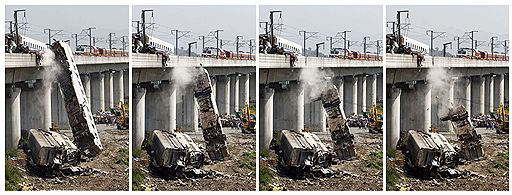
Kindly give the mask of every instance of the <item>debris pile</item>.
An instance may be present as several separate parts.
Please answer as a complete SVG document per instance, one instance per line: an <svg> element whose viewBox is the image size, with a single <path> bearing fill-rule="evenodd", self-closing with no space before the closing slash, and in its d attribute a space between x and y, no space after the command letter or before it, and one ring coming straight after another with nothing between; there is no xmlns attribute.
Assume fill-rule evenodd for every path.
<svg viewBox="0 0 512 195"><path fill-rule="evenodd" d="M484 158L484 153L482 148L481 137L476 131L470 120L468 113L463 106L460 106L456 108L450 108L447 116L441 117L441 121L446 121L450 120L455 129L458 139L460 146L460 151L459 151L462 161L476 161L480 160Z"/></svg>
<svg viewBox="0 0 512 195"><path fill-rule="evenodd" d="M182 174L187 177L192 176L204 175L204 171L199 169L203 165L204 159L204 155L199 148L187 134L174 132L166 132L158 130L154 130L151 137L151 168L155 170L154 172L169 178L179 177L184 176Z"/></svg>

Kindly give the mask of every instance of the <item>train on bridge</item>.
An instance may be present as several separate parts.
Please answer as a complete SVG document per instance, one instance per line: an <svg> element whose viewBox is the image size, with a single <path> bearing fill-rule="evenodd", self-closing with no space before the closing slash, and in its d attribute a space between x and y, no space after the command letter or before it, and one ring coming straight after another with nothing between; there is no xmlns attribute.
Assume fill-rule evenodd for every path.
<svg viewBox="0 0 512 195"><path fill-rule="evenodd" d="M24 35L18 35L9 33L5 35L5 53L23 53L34 54L41 57L48 48L48 45L42 42ZM77 45L74 54L76 55L99 56L128 56L128 52L124 50L115 48L111 49L94 46L84 45Z"/></svg>

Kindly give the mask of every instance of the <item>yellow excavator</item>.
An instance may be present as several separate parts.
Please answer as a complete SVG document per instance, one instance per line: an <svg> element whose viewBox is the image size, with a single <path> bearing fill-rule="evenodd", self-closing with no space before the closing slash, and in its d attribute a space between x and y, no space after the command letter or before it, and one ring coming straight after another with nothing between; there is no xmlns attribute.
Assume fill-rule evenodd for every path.
<svg viewBox="0 0 512 195"><path fill-rule="evenodd" d="M256 133L256 122L255 111L251 111L251 110L247 101L246 104L244 108L243 108L240 116L242 123L242 132L245 133Z"/></svg>
<svg viewBox="0 0 512 195"><path fill-rule="evenodd" d="M505 109L505 105L504 107L501 103L500 105L496 110L496 120L497 124L496 133L501 134L508 134L509 132L509 124L508 113L509 115L508 109Z"/></svg>
<svg viewBox="0 0 512 195"><path fill-rule="evenodd" d="M369 132L372 133L382 133L383 131L383 125L382 110L379 110L376 105L373 105L370 109L369 128Z"/></svg>
<svg viewBox="0 0 512 195"><path fill-rule="evenodd" d="M127 130L129 126L128 107L128 105L127 105L122 102L120 102L118 107L114 110L113 111L114 114L117 118L116 122L117 126L117 129L123 130Z"/></svg>

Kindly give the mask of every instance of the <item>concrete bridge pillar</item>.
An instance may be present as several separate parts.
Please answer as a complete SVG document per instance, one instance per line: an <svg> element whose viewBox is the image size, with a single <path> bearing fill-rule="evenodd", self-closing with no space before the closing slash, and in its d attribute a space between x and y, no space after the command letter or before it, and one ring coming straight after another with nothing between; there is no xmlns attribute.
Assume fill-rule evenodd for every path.
<svg viewBox="0 0 512 195"><path fill-rule="evenodd" d="M499 82L499 106L504 105L504 81L505 75L501 75L497 78L499 79L498 84Z"/></svg>
<svg viewBox="0 0 512 195"><path fill-rule="evenodd" d="M86 98L88 102L88 105L91 111L92 111L92 107L91 106L92 104L91 93L90 76L88 75L83 75L82 77L82 81L85 93L86 93Z"/></svg>
<svg viewBox="0 0 512 195"><path fill-rule="evenodd" d="M262 125L259 125L260 129L259 133L259 149L268 149L271 141L273 137L273 111L274 89L270 88L264 88L261 95L260 96L260 101L264 110L263 112L259 112L260 123Z"/></svg>
<svg viewBox="0 0 512 195"><path fill-rule="evenodd" d="M372 76L371 91L371 106L372 106L376 105L377 97L377 74L375 74Z"/></svg>
<svg viewBox="0 0 512 195"><path fill-rule="evenodd" d="M195 99L193 90L186 90L182 92L186 94L184 94L184 97L183 102L184 108L185 122L183 125L184 130L191 132L198 132L198 106L196 98Z"/></svg>
<svg viewBox="0 0 512 195"><path fill-rule="evenodd" d="M429 83L426 83L424 87L424 98L425 96L424 103L424 123L423 127L425 131L429 131L430 128L432 124L432 106L431 95L432 91L431 86Z"/></svg>
<svg viewBox="0 0 512 195"><path fill-rule="evenodd" d="M146 93L146 89L137 87L134 91L133 96L135 111L133 114L134 116L134 123L133 140L132 147L135 149L140 149L145 136L145 105Z"/></svg>
<svg viewBox="0 0 512 195"><path fill-rule="evenodd" d="M231 101L230 110L232 110L234 112L238 112L240 108L239 99L239 86L240 88L239 81L239 75L237 74L233 74L235 75L231 75L230 80L231 78L230 85L231 83L230 90Z"/></svg>
<svg viewBox="0 0 512 195"><path fill-rule="evenodd" d="M297 121L295 129L298 130L303 130L304 128L304 103L305 105L304 87L303 88L302 84L297 84L292 86L294 86L294 87L295 93L297 94L296 99L297 97L297 115L296 117Z"/></svg>
<svg viewBox="0 0 512 195"><path fill-rule="evenodd" d="M480 78L479 95L479 114L485 114L485 77L481 76Z"/></svg>
<svg viewBox="0 0 512 195"><path fill-rule="evenodd" d="M50 86L46 87L47 86L40 86L42 87L41 91L42 89L43 108L44 112L43 129L48 130L52 125L52 111L51 96L52 88L54 87Z"/></svg>
<svg viewBox="0 0 512 195"><path fill-rule="evenodd" d="M21 111L20 102L21 92L21 88L12 87L14 88L6 89L7 95L7 107L11 106L10 107L10 113L6 113L6 116L10 116L10 121L7 117L6 126L6 143L5 147L8 149L17 149L19 142L21 138L21 114L20 109Z"/></svg>
<svg viewBox="0 0 512 195"><path fill-rule="evenodd" d="M352 89L352 113L358 114L358 111L357 106L358 108L357 100L358 98L357 93L358 79L355 75L353 78Z"/></svg>
<svg viewBox="0 0 512 195"><path fill-rule="evenodd" d="M99 97L100 107L101 111L105 111L106 110L105 103L105 87L104 78L104 74L100 73L99 76Z"/></svg>
<svg viewBox="0 0 512 195"><path fill-rule="evenodd" d="M250 97L249 99L250 89L250 74L245 74L243 77L242 83L243 85L242 102L240 103L242 103L241 107L243 107L247 104L249 103Z"/></svg>
<svg viewBox="0 0 512 195"><path fill-rule="evenodd" d="M109 81L109 100L108 105L109 107L107 108L110 108L114 106L114 80L113 82L114 78L114 74L112 72L108 72L107 74Z"/></svg>
<svg viewBox="0 0 512 195"><path fill-rule="evenodd" d="M488 95L489 103L489 112L493 112L494 110L494 77L495 76L491 75L489 77L489 87L488 85L489 89L489 97Z"/></svg>
<svg viewBox="0 0 512 195"><path fill-rule="evenodd" d="M121 69L118 73L117 81L118 85L118 97L120 102L123 103L124 101L124 71L122 70Z"/></svg>
<svg viewBox="0 0 512 195"><path fill-rule="evenodd" d="M361 108L361 110L362 112L366 112L367 108L367 103L366 105L367 101L366 94L367 89L366 84L366 75L363 75L362 74L361 79L362 85L361 83L362 88L361 93L362 91L361 97L362 95L361 102L362 100L361 105L362 110Z"/></svg>
<svg viewBox="0 0 512 195"><path fill-rule="evenodd" d="M212 76L211 78L210 76L210 79L212 87L212 96L215 97L216 97L217 91L216 92L217 88L216 86L217 80L215 77L216 76Z"/></svg>
<svg viewBox="0 0 512 195"><path fill-rule="evenodd" d="M455 92L455 79L451 79L450 81L449 96L449 107L455 107L455 98L454 100ZM449 123L448 126L449 132L453 132L453 127L451 123ZM445 113L440 113L443 114ZM438 111L439 113L439 110Z"/></svg>
<svg viewBox="0 0 512 195"><path fill-rule="evenodd" d="M169 95L168 97L170 98L168 99L169 105L169 129L170 131L174 131L176 130L177 116L177 101L176 96L177 96L176 92L177 92L176 88L176 84L169 82L169 83L166 88L163 89L167 91L165 93Z"/></svg>
<svg viewBox="0 0 512 195"><path fill-rule="evenodd" d="M465 96L465 105L466 109L471 117L471 85L472 81L470 76L466 78L465 77L466 82L465 91L466 95Z"/></svg>
<svg viewBox="0 0 512 195"><path fill-rule="evenodd" d="M230 98L230 78L227 76L224 77L223 88L224 99L223 106L224 108L222 113L220 114L228 113L226 114L230 114L230 103L231 105Z"/></svg>
<svg viewBox="0 0 512 195"><path fill-rule="evenodd" d="M339 77L341 78L337 79L336 85L338 90L338 93L340 101L341 108L344 113L345 108L344 101L344 81L343 77Z"/></svg>
<svg viewBox="0 0 512 195"><path fill-rule="evenodd" d="M389 133L386 140L387 144L387 148L396 149L397 144L400 136L400 109L401 93L401 89L397 88L391 88L390 92L389 90L387 97L388 97L387 103L388 102L391 104L390 109L391 109L389 114L390 118L389 117L390 124Z"/></svg>

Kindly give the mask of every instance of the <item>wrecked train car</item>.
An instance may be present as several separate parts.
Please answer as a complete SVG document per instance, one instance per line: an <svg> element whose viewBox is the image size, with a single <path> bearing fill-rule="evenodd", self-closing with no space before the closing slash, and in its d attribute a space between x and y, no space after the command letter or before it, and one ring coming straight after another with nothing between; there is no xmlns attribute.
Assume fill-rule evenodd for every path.
<svg viewBox="0 0 512 195"><path fill-rule="evenodd" d="M204 161L204 155L199 148L187 134L175 132L171 133L158 130L154 130L150 139L152 140L151 148L152 152L151 153L152 158L151 159L152 167L160 169L165 169L173 173L184 172L191 168L197 168L201 167Z"/></svg>
<svg viewBox="0 0 512 195"><path fill-rule="evenodd" d="M456 132L458 139L460 147L459 153L463 161L476 161L480 160L484 158L484 154L481 141L481 136L476 131L469 117L468 113L463 106L460 106L456 108L450 108L448 114L440 119L443 121L447 121L450 120Z"/></svg>
<svg viewBox="0 0 512 195"><path fill-rule="evenodd" d="M334 150L339 160L350 160L355 158L354 135L350 131L347 122L346 117L341 107L338 91L334 85L332 85L322 92L320 98L322 102L324 108L327 114L327 120L331 133L331 137L334 142Z"/></svg>
<svg viewBox="0 0 512 195"><path fill-rule="evenodd" d="M278 154L279 158L279 165L286 170L298 173L308 172L329 167L332 160L332 155L321 141L315 134L304 132L299 132L288 130L282 130L279 139L280 141Z"/></svg>
<svg viewBox="0 0 512 195"><path fill-rule="evenodd" d="M199 108L200 125L203 131L203 136L206 143L206 149L209 156L211 160L224 160L229 157L229 153L227 147L227 140L226 136L223 131L216 104L215 98L212 94L212 90L210 78L207 70L203 68L199 68L199 74L197 74L194 89L194 95L198 102Z"/></svg>
<svg viewBox="0 0 512 195"><path fill-rule="evenodd" d="M80 152L78 149L69 138L61 134L55 132L43 130L30 129L28 136L28 155L27 153L29 165L35 168L46 169L51 169L56 170L64 168L64 167L77 165L80 160Z"/></svg>
<svg viewBox="0 0 512 195"><path fill-rule="evenodd" d="M423 172L427 172L438 171L441 169L449 168L453 168L457 166L458 162L458 154L452 146L446 139L443 135L436 133L427 133L419 131L414 130L410 130L407 135L406 140L406 148L404 153L406 157L406 164L409 169Z"/></svg>
<svg viewBox="0 0 512 195"><path fill-rule="evenodd" d="M55 55L55 61L61 70L58 73L57 77L62 93L71 129L73 133L74 141L82 153L84 155L88 157L94 157L99 155L103 148L99 137L92 113L88 104L85 92L81 82L79 72L74 60L73 53L68 45L62 41L57 41L52 44L50 48Z"/></svg>

